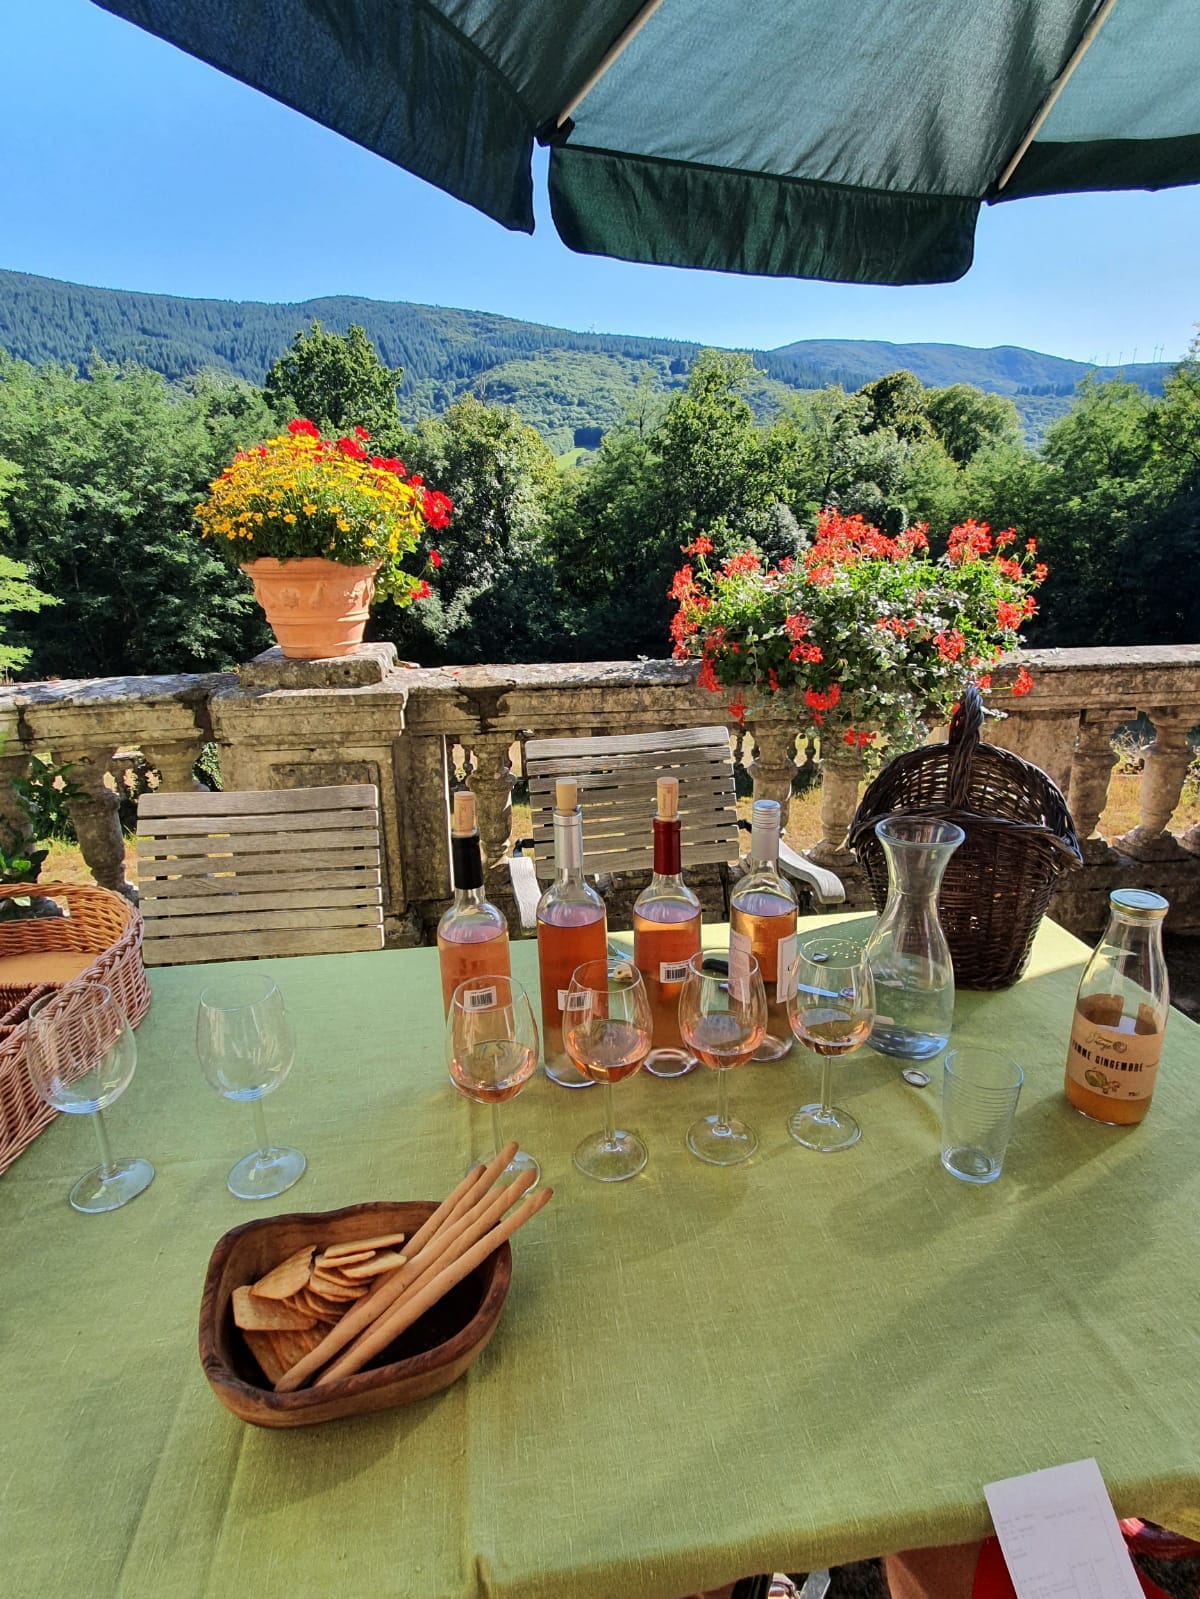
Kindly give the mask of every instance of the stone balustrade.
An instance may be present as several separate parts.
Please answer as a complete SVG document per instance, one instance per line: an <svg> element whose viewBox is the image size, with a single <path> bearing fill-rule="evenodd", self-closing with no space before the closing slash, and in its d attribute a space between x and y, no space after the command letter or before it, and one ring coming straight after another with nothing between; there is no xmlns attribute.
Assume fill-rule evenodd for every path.
<svg viewBox="0 0 1200 1599"><path fill-rule="evenodd" d="M25 771L31 753L69 764L78 795L70 806L84 857L97 882L129 895L116 780L137 751L169 790L193 784L193 764L205 744L216 744L223 782L230 788L294 787L317 783L373 781L379 788L385 847L385 914L391 943L426 940L449 891L448 792L459 771L474 791L489 879L502 896L522 747L529 737L631 733L728 721L724 699L698 689L693 664L663 661L415 669L397 665L392 647L372 644L345 662L291 663L271 651L234 673L10 685L0 693L0 776L10 779ZM989 723L987 736L1046 769L1068 795L1085 853L1084 869L1063 878L1053 912L1083 935L1095 936L1110 887L1133 883L1154 887L1172 899L1174 929L1200 931L1200 828L1171 832L1190 761L1188 734L1200 721L1200 646L1026 652L1020 661L1035 675L1035 692L1018 700L1008 693L1018 662L997 670L991 701L1007 715ZM866 903L865 890L844 842L865 770L860 754L838 746L817 763L811 742L798 741L795 714L783 699L748 710L745 727L730 723L736 755L756 795L788 804L797 772L818 773L821 782L820 838L795 842L846 879L849 904ZM1103 838L1099 831L1115 759L1111 735L1140 713L1153 725L1154 739L1144 753L1138 823L1119 837ZM0 781L0 820L19 833L25 822L7 781Z"/></svg>

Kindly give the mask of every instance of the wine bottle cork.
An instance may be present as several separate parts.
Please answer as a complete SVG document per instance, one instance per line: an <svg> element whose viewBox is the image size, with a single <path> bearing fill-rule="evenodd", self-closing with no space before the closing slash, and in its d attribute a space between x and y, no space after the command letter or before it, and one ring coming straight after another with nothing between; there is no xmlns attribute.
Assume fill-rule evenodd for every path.
<svg viewBox="0 0 1200 1599"><path fill-rule="evenodd" d="M674 821L678 814L679 782L675 777L660 777L657 782L657 816L660 821Z"/></svg>
<svg viewBox="0 0 1200 1599"><path fill-rule="evenodd" d="M476 832L476 802L474 794L467 790L456 790L453 796L452 833L458 836L466 836Z"/></svg>
<svg viewBox="0 0 1200 1599"><path fill-rule="evenodd" d="M578 779L556 779L555 788L555 810L562 814L573 814L578 805Z"/></svg>

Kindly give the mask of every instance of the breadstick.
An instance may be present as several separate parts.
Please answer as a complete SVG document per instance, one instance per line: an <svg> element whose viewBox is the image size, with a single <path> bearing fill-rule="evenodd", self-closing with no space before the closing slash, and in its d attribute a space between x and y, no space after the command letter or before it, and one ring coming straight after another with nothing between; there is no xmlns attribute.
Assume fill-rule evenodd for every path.
<svg viewBox="0 0 1200 1599"><path fill-rule="evenodd" d="M544 1189L526 1197L520 1206L444 1270L436 1275L420 1290L379 1320L367 1335L343 1354L317 1380L315 1386L322 1386L358 1372L372 1358L391 1343L449 1291L466 1277L543 1206L552 1197L553 1189Z"/></svg>
<svg viewBox="0 0 1200 1599"><path fill-rule="evenodd" d="M424 1269L418 1262L420 1251L445 1225L452 1215L458 1215L463 1201L472 1204L482 1185L489 1187L514 1156L518 1146L512 1141L486 1167L474 1165L408 1242L407 1263L391 1272L339 1319L316 1348L286 1371L274 1388L279 1392L289 1392L299 1387L376 1319Z"/></svg>

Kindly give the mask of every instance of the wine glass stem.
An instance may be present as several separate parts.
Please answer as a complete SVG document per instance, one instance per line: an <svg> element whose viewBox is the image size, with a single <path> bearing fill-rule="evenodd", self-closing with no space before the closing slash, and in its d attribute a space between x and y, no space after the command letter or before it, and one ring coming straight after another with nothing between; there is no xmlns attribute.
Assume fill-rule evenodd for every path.
<svg viewBox="0 0 1200 1599"><path fill-rule="evenodd" d="M719 1130L725 1130L728 1125L728 1078L729 1068L723 1067L717 1069L718 1090L717 1126Z"/></svg>
<svg viewBox="0 0 1200 1599"><path fill-rule="evenodd" d="M498 1154L504 1146L506 1141L503 1132L500 1107L499 1102L493 1101L491 1105L491 1111L492 1131L494 1143L494 1153Z"/></svg>
<svg viewBox="0 0 1200 1599"><path fill-rule="evenodd" d="M113 1160L105 1121L102 1110L98 1109L93 1113L93 1123L99 1148L101 1160L101 1175L102 1181L111 1178L113 1174Z"/></svg>
<svg viewBox="0 0 1200 1599"><path fill-rule="evenodd" d="M260 1156L266 1159L269 1149L269 1142L261 1096L253 1100L252 1105L256 1137Z"/></svg>
<svg viewBox="0 0 1200 1599"><path fill-rule="evenodd" d="M830 1056L822 1056L821 1092L821 1116L827 1120L832 1117L831 1094L831 1083L832 1079L831 1060Z"/></svg>
<svg viewBox="0 0 1200 1599"><path fill-rule="evenodd" d="M616 1144L615 1115L613 1100L613 1085L611 1079L606 1079L604 1083L604 1128L606 1145L611 1148Z"/></svg>

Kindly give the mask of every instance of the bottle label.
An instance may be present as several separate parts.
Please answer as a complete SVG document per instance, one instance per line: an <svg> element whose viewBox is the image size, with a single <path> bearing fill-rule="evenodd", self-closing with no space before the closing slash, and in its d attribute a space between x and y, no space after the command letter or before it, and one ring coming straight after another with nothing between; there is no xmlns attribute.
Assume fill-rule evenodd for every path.
<svg viewBox="0 0 1200 1599"><path fill-rule="evenodd" d="M659 981L664 984L675 984L684 982L689 974L689 961L661 961L659 968Z"/></svg>
<svg viewBox="0 0 1200 1599"><path fill-rule="evenodd" d="M464 1009L470 1013L486 1011L496 1008L497 1002L497 992L494 986L468 989L464 996Z"/></svg>
<svg viewBox="0 0 1200 1599"><path fill-rule="evenodd" d="M568 989L558 989L558 1007L561 1012L569 1014L585 1011L589 1005L589 992L585 990L578 990L573 993Z"/></svg>
<svg viewBox="0 0 1200 1599"><path fill-rule="evenodd" d="M751 941L749 935L731 929L729 937L729 984L731 995L740 1003L748 1003L750 996L750 975Z"/></svg>
<svg viewBox="0 0 1200 1599"><path fill-rule="evenodd" d="M1162 1045L1163 1034L1159 1031L1137 1032L1135 1016L1122 1016L1116 1025L1110 1026L1091 1020L1077 1008L1074 1014L1067 1063L1067 1077L1079 1086L1116 1100L1144 1100L1153 1093Z"/></svg>
<svg viewBox="0 0 1200 1599"><path fill-rule="evenodd" d="M776 992L776 1002L784 1005L794 992L794 972L797 950L797 933L793 932L778 941L776 948L777 969Z"/></svg>

